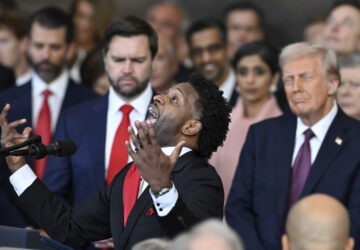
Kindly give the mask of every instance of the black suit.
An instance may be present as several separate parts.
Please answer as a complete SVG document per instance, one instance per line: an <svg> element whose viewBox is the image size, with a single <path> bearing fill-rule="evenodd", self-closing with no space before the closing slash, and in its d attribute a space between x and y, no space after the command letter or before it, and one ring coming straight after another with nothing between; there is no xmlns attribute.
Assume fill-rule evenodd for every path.
<svg viewBox="0 0 360 250"><path fill-rule="evenodd" d="M201 220L211 217L221 217L223 212L223 203L224 195L221 181L214 168L208 165L207 160L198 156L193 152L189 152L180 157L172 173L172 179L179 195L176 205L167 216L163 217L156 216L156 210L153 206L153 202L149 193L149 187L147 187L137 201L128 218L126 228L123 227L123 206L122 199L124 178L131 164L127 165L114 179L110 185L96 195L77 204L74 208L70 208L46 188L38 179L20 196L20 203L41 226L53 238L64 243L79 244L85 244L90 242L113 237L116 249L129 249L137 242L154 237L171 237L195 224ZM146 215L152 207L154 214L150 216Z"/></svg>

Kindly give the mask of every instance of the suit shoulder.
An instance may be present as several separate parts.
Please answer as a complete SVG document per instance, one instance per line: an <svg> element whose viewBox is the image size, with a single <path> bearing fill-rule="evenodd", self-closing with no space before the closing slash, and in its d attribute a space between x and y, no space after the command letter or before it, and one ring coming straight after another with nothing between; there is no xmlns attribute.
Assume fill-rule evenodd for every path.
<svg viewBox="0 0 360 250"><path fill-rule="evenodd" d="M65 112L66 114L66 116L70 116L75 118L78 117L80 118L85 115L92 112L94 109L101 108L101 106L106 105L107 105L107 98L103 96L97 96L97 97L89 99L85 101L68 108Z"/></svg>
<svg viewBox="0 0 360 250"><path fill-rule="evenodd" d="M282 115L277 117L269 118L259 122L255 123L249 127L256 130L270 129L279 128L280 126L287 125L292 122L296 122L296 117L292 114L284 114Z"/></svg>

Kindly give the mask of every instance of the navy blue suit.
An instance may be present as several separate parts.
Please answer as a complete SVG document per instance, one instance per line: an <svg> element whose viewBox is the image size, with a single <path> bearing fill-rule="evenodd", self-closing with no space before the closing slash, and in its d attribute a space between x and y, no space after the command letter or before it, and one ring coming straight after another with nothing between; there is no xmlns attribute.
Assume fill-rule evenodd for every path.
<svg viewBox="0 0 360 250"><path fill-rule="evenodd" d="M288 114L258 123L250 127L240 158L226 207L226 217L228 224L236 230L242 237L247 249L258 249L276 250L281 249L280 239L283 233L287 210L287 200L291 177L291 166L296 130L296 116ZM351 219L351 234L355 239L359 249L360 225L360 155L359 151L360 145L360 122L346 116L340 108L326 135L310 171L300 198L313 193L325 193L341 201L348 209Z"/></svg>
<svg viewBox="0 0 360 250"><path fill-rule="evenodd" d="M0 217L0 225L5 225L23 227L33 223L29 220L26 217L15 205L15 201L16 195L9 181L10 172L6 166L4 166L5 162L3 157L0 160ZM31 82L30 82L22 86L10 88L10 89L0 92L0 106L2 110L6 103L10 103L11 109L8 115L8 122L24 118L28 119L26 123L18 127L18 131L21 131L28 126L32 127L32 91ZM64 98L60 113L60 117L65 109L89 99L96 97L96 94L91 91L87 88L76 84L70 79L68 85ZM28 159L29 164L31 165L32 161Z"/></svg>
<svg viewBox="0 0 360 250"><path fill-rule="evenodd" d="M78 146L76 154L68 157L49 157L48 164L43 180L49 189L57 193L66 199L69 203L74 204L96 193L105 188L105 154L106 132L108 101L108 95L88 101L68 110L64 113L59 122L59 126L55 138L60 140L69 139L74 140Z"/></svg>

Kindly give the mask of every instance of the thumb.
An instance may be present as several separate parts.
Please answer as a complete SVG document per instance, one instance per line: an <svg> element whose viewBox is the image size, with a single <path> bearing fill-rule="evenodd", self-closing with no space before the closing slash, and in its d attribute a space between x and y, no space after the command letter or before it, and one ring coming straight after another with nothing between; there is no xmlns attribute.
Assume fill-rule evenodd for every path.
<svg viewBox="0 0 360 250"><path fill-rule="evenodd" d="M27 127L23 130L22 134L27 137L29 137L30 133L31 133L32 129L31 127Z"/></svg>
<svg viewBox="0 0 360 250"><path fill-rule="evenodd" d="M182 149L185 144L185 141L180 141L176 146L175 148L169 157L171 162L171 163L175 165L175 163L176 163L178 159Z"/></svg>

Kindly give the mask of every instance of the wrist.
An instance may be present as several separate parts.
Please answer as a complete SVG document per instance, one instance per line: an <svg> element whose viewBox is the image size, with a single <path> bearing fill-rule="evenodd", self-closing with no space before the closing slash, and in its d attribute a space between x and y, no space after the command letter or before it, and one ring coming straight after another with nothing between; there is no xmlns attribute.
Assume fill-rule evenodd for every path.
<svg viewBox="0 0 360 250"><path fill-rule="evenodd" d="M173 182L170 181L170 183L154 190L155 189L151 188L150 189L151 194L157 198L169 192L173 186Z"/></svg>

